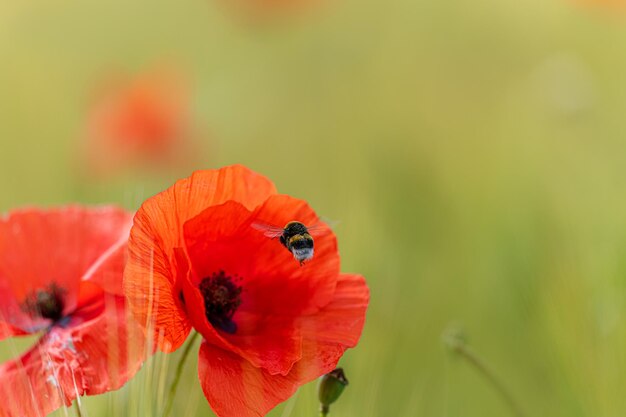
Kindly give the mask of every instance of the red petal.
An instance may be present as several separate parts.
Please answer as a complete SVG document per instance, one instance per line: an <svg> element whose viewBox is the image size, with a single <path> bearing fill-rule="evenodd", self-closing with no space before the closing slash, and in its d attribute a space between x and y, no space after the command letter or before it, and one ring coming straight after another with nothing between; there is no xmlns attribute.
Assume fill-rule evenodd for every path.
<svg viewBox="0 0 626 417"><path fill-rule="evenodd" d="M99 301L88 309L79 311L65 327L55 326L30 350L18 359L7 362L0 367L0 414L7 417L13 417L45 415L64 405L70 405L72 400L81 395L94 395L119 388L139 370L144 357L144 347L141 341L141 329L127 318L123 297L100 297Z"/></svg>
<svg viewBox="0 0 626 417"><path fill-rule="evenodd" d="M9 337L23 335L27 334L27 333L20 329L10 325L2 321L0 321L0 341L5 339Z"/></svg>
<svg viewBox="0 0 626 417"><path fill-rule="evenodd" d="M302 385L334 369L345 349L355 345L361 333L369 297L369 291L362 277L355 275L342 275L338 281L336 294L332 302L316 315L308 317L302 321L304 337L302 359L296 363L288 375L271 375L267 371L253 366L250 362L235 354L216 347L205 341L201 346L198 365L200 382L206 397L215 413L220 417L256 417L263 416L279 403L287 399Z"/></svg>
<svg viewBox="0 0 626 417"><path fill-rule="evenodd" d="M253 366L250 362L231 352L217 348L203 340L199 353L198 368L199 376L203 391L212 409L218 417L256 417L263 416L273 407L286 399L294 393L297 387L288 377L280 376L273 376L259 368Z"/></svg>
<svg viewBox="0 0 626 417"><path fill-rule="evenodd" d="M189 331L189 324L178 300L179 295L177 277L179 268L174 262L174 248L183 248L182 224L208 207L234 200L251 210L276 192L274 185L266 178L240 165L234 165L217 170L197 171L190 177L179 181L172 187L146 201L136 214L129 243L129 259L125 272L125 290L134 313L142 323L147 323L147 317L155 317L155 333L163 332L163 342L160 346L162 350L173 350L181 345Z"/></svg>
<svg viewBox="0 0 626 417"><path fill-rule="evenodd" d="M301 322L304 344L308 345L317 344L325 345L330 344L340 344L346 347L355 347L359 339L364 325L365 315L369 301L370 293L364 278L360 275L350 274L340 274L333 300L318 314L302 317Z"/></svg>
<svg viewBox="0 0 626 417"><path fill-rule="evenodd" d="M83 279L88 280L97 284L108 293L119 295L123 295L123 275L127 257L127 246L130 228L133 220L129 216L128 221L123 233L120 235L120 239L107 250L92 266L86 273Z"/></svg>
<svg viewBox="0 0 626 417"><path fill-rule="evenodd" d="M183 307L180 284L169 280L177 276L179 281L187 272L188 268L182 256L175 254L180 253L180 249L173 250L173 259L166 260L164 253L160 256L154 255L151 265L140 262L128 262L124 274L124 290L135 319L146 331L161 350L165 352L172 352L183 344L191 330L191 324ZM156 252L159 247L154 247Z"/></svg>
<svg viewBox="0 0 626 417"><path fill-rule="evenodd" d="M46 288L54 283L64 291L64 315L75 309L79 282L99 259L128 232L129 215L124 211L115 207L85 208L76 205L63 208L49 210L27 209L13 212L0 221L0 301L0 312L6 321L27 331L32 331L49 324L47 320L35 320L21 310L20 305L33 290Z"/></svg>

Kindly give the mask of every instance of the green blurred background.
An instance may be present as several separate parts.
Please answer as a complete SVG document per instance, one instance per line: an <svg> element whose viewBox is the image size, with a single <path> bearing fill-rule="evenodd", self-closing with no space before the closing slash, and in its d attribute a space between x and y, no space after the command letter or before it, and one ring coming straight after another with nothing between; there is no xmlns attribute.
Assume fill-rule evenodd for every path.
<svg viewBox="0 0 626 417"><path fill-rule="evenodd" d="M565 0L388 0L342 0L271 22L247 22L218 0L65 0L53 2L23 0L0 2L0 209L69 203L117 203L131 209L196 168L242 163L269 176L281 191L308 200L319 213L336 220L344 271L365 274L373 292L362 342L341 360L351 384L330 416L507 416L509 412L501 398L468 363L444 350L440 337L451 322L465 329L472 347L504 381L528 416L626 416L626 194L626 17L612 11L577 6ZM164 60L180 69L191 79L193 116L211 131L195 166L93 180L76 171L76 150L92 88L112 69L139 73ZM117 393L83 399L87 416L156 416L163 397L157 378L172 371L180 352L152 359L138 377ZM187 365L176 405L176 416L211 416L197 381L195 355ZM269 414L275 417L301 417L318 415L314 382Z"/></svg>

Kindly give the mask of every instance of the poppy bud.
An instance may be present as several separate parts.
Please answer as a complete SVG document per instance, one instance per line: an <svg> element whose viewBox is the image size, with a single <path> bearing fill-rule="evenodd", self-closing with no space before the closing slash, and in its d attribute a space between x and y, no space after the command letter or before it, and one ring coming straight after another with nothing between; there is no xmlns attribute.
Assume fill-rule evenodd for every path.
<svg viewBox="0 0 626 417"><path fill-rule="evenodd" d="M341 395L344 389L348 384L348 380L345 376L342 368L336 368L336 369L325 375L321 378L318 389L318 395L320 403L320 407L321 415L324 416L328 414L330 404L334 403Z"/></svg>

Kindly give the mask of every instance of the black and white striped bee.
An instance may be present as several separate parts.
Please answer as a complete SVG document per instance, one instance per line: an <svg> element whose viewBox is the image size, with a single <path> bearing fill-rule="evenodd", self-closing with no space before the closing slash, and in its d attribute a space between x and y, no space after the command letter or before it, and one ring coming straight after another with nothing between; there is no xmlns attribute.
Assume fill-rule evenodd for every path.
<svg viewBox="0 0 626 417"><path fill-rule="evenodd" d="M314 242L313 235L317 235L323 232L323 222L309 227L298 221L290 221L284 227L280 227L258 222L253 223L252 227L257 230L263 232L266 237L273 238L279 238L281 244L292 253L295 259L302 265L314 256Z"/></svg>

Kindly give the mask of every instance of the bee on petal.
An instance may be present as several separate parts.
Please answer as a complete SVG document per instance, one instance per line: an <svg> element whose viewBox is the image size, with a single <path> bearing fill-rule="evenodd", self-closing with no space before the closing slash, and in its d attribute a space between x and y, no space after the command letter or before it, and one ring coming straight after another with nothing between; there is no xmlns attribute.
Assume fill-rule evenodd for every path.
<svg viewBox="0 0 626 417"><path fill-rule="evenodd" d="M289 221L283 228L263 223L257 222L252 223L252 227L257 230L263 232L265 236L273 239L278 237L282 245L293 254L294 258L302 265L313 257L314 253L314 242L313 235L319 234L322 230L322 223L307 227L303 223L296 221Z"/></svg>

